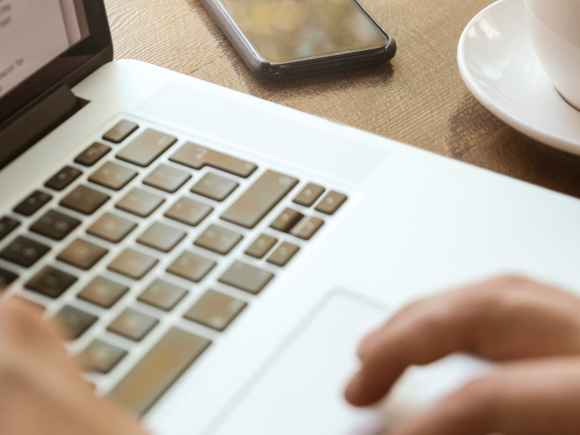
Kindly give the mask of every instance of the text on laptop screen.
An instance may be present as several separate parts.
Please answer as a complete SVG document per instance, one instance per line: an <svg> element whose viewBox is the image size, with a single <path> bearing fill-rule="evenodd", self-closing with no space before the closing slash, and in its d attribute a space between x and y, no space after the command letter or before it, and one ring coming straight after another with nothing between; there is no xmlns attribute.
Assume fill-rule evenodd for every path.
<svg viewBox="0 0 580 435"><path fill-rule="evenodd" d="M89 36L89 29L82 0L0 0L0 98L8 92L69 48Z"/></svg>

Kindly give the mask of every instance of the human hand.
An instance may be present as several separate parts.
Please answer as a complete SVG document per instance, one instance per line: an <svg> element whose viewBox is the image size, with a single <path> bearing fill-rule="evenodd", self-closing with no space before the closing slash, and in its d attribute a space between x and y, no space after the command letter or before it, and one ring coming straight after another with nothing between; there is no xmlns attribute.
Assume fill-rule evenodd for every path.
<svg viewBox="0 0 580 435"><path fill-rule="evenodd" d="M48 435L145 435L136 419L119 411L105 400L96 397L90 384L81 377L80 372L74 361L68 356L61 342L63 336L57 324L42 320L38 310L22 300L14 298L0 302L0 434L5 435L40 434Z"/></svg>
<svg viewBox="0 0 580 435"><path fill-rule="evenodd" d="M454 352L467 352L502 363L494 373L473 382L441 402L423 416L392 431L388 435L486 435L490 433L501 433L505 435L571 435L580 432L580 300L564 292L517 277L507 277L493 280L436 296L410 305L361 342L358 352L362 367L345 391L347 400L357 406L368 405L381 399L408 366L428 364Z"/></svg>

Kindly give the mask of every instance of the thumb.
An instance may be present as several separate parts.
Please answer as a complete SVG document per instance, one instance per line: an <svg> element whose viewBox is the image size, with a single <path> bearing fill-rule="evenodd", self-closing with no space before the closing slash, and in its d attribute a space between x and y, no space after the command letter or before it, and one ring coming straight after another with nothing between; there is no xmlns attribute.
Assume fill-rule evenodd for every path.
<svg viewBox="0 0 580 435"><path fill-rule="evenodd" d="M580 357L543 360L508 365L491 375L474 381L456 393L441 402L421 417L390 432L389 435L488 435L494 433L500 433L506 435L577 435L580 424Z"/></svg>

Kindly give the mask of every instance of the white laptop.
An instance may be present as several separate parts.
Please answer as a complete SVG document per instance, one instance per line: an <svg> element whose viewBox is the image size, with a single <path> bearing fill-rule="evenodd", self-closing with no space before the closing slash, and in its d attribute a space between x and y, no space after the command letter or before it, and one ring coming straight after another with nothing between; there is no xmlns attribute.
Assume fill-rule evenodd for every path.
<svg viewBox="0 0 580 435"><path fill-rule="evenodd" d="M7 295L19 295L46 308L46 317L58 316L70 329L69 352L79 356L97 393L136 413L154 433L166 435L265 435L364 434L365 414L348 407L342 398L343 388L357 363L353 352L360 337L406 303L450 287L504 273L518 273L572 289L580 288L580 201L429 153L415 148L134 60L112 62L112 45L102 0L5 0L0 3L0 279Z"/></svg>

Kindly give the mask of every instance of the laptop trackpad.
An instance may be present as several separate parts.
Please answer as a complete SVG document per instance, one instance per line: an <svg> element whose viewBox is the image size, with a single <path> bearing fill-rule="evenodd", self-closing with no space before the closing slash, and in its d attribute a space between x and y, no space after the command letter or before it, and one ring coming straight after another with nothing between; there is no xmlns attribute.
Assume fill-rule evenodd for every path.
<svg viewBox="0 0 580 435"><path fill-rule="evenodd" d="M317 313L303 324L296 332L278 351L275 356L263 370L262 375L249 387L230 413L223 416L214 434L221 435L238 435L242 434L263 435L321 435L375 435L378 431L375 420L365 412L349 407L343 398L343 388L357 366L355 354L356 346L364 334L384 320L386 313L384 309L343 294L335 294L323 304Z"/></svg>

